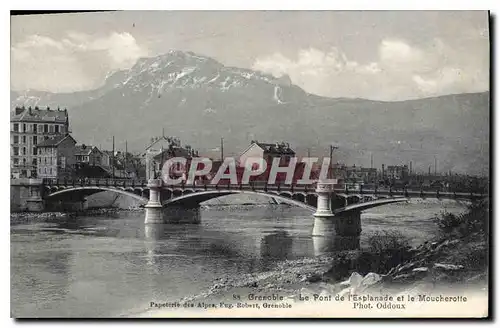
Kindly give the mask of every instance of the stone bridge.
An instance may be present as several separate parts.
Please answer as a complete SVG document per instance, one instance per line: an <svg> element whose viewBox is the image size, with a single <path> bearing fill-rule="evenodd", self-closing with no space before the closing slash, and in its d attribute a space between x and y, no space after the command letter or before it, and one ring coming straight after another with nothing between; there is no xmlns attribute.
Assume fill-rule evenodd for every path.
<svg viewBox="0 0 500 328"><path fill-rule="evenodd" d="M166 185L159 179L144 181L91 179L73 180L45 180L36 182L31 179L29 184L30 204L38 204L38 210L42 210L49 204L62 206L64 210L84 209L86 196L105 191L109 191L133 197L145 205L145 224L178 223L176 222L200 223L199 205L207 200L235 194L252 194L271 198L275 202L298 206L311 211L314 217L313 237L326 238L326 244L334 241L338 244L335 249L357 247L361 230L361 212L370 208L405 201L411 197L425 197L464 199L473 199L485 195L469 193L416 190L371 189L349 190L336 185L320 183L313 185L272 185L256 182L245 185L220 184L216 185L195 183L191 185L182 184L176 185Z"/></svg>

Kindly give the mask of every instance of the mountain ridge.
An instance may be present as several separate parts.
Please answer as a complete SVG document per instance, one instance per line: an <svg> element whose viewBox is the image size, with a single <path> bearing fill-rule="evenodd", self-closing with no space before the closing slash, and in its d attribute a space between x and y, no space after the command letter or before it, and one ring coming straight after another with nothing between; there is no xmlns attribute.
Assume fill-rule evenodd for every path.
<svg viewBox="0 0 500 328"><path fill-rule="evenodd" d="M120 147L128 139L129 149L143 150L150 138L165 129L166 134L175 135L199 150L207 151L218 146L220 136L225 138L225 150L237 153L253 139L272 142L286 140L304 155L310 147L313 154L324 155L329 143L337 143L341 149L336 153L338 160L368 166L370 153L375 153L375 166L379 167L383 158L386 165L413 162L413 166L424 171L434 163L434 155L439 157L440 170L485 172L489 166L489 92L448 95L392 102L355 98L328 98L308 93L288 80L248 69L227 67L213 59L188 52L174 51L163 55L140 59L131 69L118 71L108 75L103 85L97 89L63 94L31 91L20 95L11 90L11 105L67 107L75 138L80 141L109 148L111 135L116 135Z"/></svg>

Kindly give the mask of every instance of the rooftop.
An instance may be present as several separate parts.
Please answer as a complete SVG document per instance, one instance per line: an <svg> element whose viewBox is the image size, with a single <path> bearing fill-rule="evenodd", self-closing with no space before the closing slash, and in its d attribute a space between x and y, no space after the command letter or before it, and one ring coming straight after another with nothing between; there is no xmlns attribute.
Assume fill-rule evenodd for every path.
<svg viewBox="0 0 500 328"><path fill-rule="evenodd" d="M290 147L288 143L280 142L282 143L264 143L256 141L252 141L252 143L255 143L267 153L279 154L288 155L295 155L295 153Z"/></svg>
<svg viewBox="0 0 500 328"><path fill-rule="evenodd" d="M62 135L56 135L55 137L49 138L37 144L37 147L57 147L62 141L68 137L71 138L76 144L76 141L68 134L64 135L60 134Z"/></svg>
<svg viewBox="0 0 500 328"><path fill-rule="evenodd" d="M88 155L90 154L92 150L95 146L89 145L79 145L75 146L75 155Z"/></svg>
<svg viewBox="0 0 500 328"><path fill-rule="evenodd" d="M153 158L157 160L162 158L162 156L166 158L179 157L186 158L190 158L193 156L192 152L187 149L183 147L177 147L173 147L168 149L164 149L161 153L154 156Z"/></svg>

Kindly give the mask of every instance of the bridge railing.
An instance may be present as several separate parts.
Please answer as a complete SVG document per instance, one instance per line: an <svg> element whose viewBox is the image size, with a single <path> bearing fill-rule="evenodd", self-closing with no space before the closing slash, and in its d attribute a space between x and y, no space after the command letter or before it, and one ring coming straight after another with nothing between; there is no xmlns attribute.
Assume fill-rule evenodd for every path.
<svg viewBox="0 0 500 328"><path fill-rule="evenodd" d="M237 183L239 184L231 184L230 181L221 181L215 185L209 181L197 180L192 183L183 183L172 185L164 185L164 188L181 189L185 189L189 188L193 189L218 190L238 190L236 189L244 190L265 191L269 190L276 191L297 191L312 192L316 189L316 184L310 184L306 185L291 183L293 184L287 184L283 182L278 182L274 184L269 184L265 181L251 181L247 184Z"/></svg>
<svg viewBox="0 0 500 328"><path fill-rule="evenodd" d="M43 184L49 186L86 186L119 187L127 188L128 187L140 187L144 188L147 187L147 180L116 179L96 178L60 178L58 179L48 178L43 179Z"/></svg>
<svg viewBox="0 0 500 328"><path fill-rule="evenodd" d="M483 197L488 194L484 192L457 190L443 190L443 188L434 188L421 186L421 188L399 187L382 187L375 184L361 184L354 187L348 184L339 184L334 186L334 192L345 194L361 194L380 195L414 197L466 197L470 198L477 197ZM163 187L175 189L184 189L189 188L211 190L215 189L228 190L236 190L234 189L260 191L314 192L316 188L316 183L305 185L292 183L288 185L282 181L272 184L268 184L267 181L251 181L247 184L232 184L228 181L222 181L217 184L213 184L209 181L195 180L195 182L188 184L185 183ZM95 178L43 178L43 184L49 186L87 186L125 188L147 188L147 181L143 179L134 179L119 178L115 179Z"/></svg>

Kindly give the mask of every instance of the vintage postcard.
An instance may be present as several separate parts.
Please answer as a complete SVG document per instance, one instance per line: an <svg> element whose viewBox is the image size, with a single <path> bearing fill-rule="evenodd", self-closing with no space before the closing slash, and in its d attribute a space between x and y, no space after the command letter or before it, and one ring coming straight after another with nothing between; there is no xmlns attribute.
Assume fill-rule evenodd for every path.
<svg viewBox="0 0 500 328"><path fill-rule="evenodd" d="M11 317L16 318L396 318L489 318L490 176L490 14L486 11L242 11L123 11L29 14L11 13L10 187Z"/></svg>

